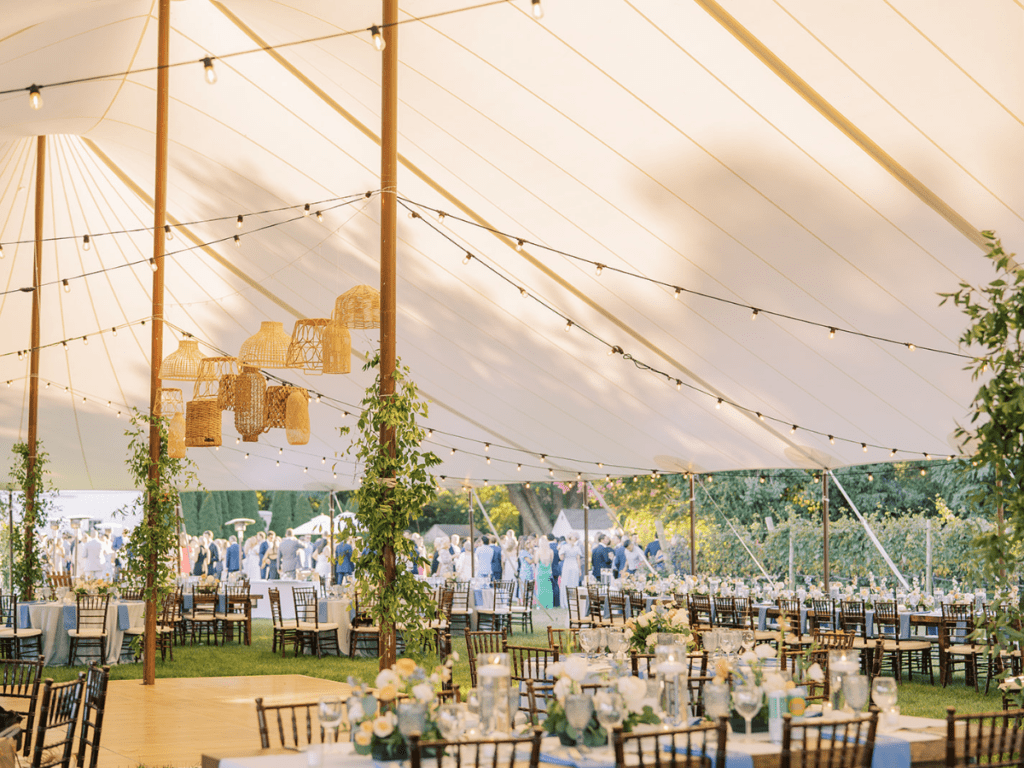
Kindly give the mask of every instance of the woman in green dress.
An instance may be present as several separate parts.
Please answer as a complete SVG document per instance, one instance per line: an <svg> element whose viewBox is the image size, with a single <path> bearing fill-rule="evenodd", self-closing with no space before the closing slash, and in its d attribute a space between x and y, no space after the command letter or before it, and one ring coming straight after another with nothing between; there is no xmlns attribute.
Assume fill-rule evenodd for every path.
<svg viewBox="0 0 1024 768"><path fill-rule="evenodd" d="M534 558L537 565L536 581L537 585L537 599L542 607L549 609L553 607L553 597L551 575L551 566L553 558L553 553L546 538L542 536L538 539L537 548Z"/></svg>

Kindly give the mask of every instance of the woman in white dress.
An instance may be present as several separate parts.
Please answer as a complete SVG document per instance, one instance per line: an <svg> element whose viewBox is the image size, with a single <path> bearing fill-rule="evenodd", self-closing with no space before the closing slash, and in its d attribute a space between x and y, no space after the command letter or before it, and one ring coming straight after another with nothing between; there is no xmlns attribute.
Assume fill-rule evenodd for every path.
<svg viewBox="0 0 1024 768"><path fill-rule="evenodd" d="M501 542L502 560L502 579L505 581L513 581L517 579L519 565L518 556L518 542L513 530L508 530L503 538Z"/></svg>
<svg viewBox="0 0 1024 768"><path fill-rule="evenodd" d="M251 583L260 579L260 567L259 546L263 539L258 535L250 538L246 541L245 548L245 557L243 562L244 572L249 582Z"/></svg>
<svg viewBox="0 0 1024 768"><path fill-rule="evenodd" d="M468 581L472 578L471 569L471 565L472 555L468 549L463 549L455 559L455 572L457 580L462 581Z"/></svg>
<svg viewBox="0 0 1024 768"><path fill-rule="evenodd" d="M578 538L575 534L570 534L564 544L559 547L559 554L563 561L559 590L561 600L560 605L568 606L566 591L568 587L578 587L580 583L581 568L580 564L583 555Z"/></svg>
<svg viewBox="0 0 1024 768"><path fill-rule="evenodd" d="M450 549L450 540L446 537L438 537L435 541L435 551L438 556L438 568L436 574L437 577L445 578L454 573L454 564Z"/></svg>

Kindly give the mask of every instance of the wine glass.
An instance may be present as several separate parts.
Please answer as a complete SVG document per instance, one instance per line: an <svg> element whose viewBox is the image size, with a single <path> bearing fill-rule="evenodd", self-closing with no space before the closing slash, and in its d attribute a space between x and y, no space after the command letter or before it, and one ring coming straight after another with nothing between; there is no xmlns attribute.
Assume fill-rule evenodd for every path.
<svg viewBox="0 0 1024 768"><path fill-rule="evenodd" d="M876 677L872 684L872 699L877 707L884 713L888 712L896 703L897 699L897 690L896 681L891 677Z"/></svg>
<svg viewBox="0 0 1024 768"><path fill-rule="evenodd" d="M736 649L736 635L731 631L721 631L719 634L719 647L721 651L727 655L731 655Z"/></svg>
<svg viewBox="0 0 1024 768"><path fill-rule="evenodd" d="M846 675L843 679L843 691L846 701L852 708L855 713L859 713L868 701L870 688L867 675Z"/></svg>
<svg viewBox="0 0 1024 768"><path fill-rule="evenodd" d="M729 717L731 709L730 704L730 689L728 683L721 683L707 682L704 686L704 704L705 714L715 722L721 717Z"/></svg>
<svg viewBox="0 0 1024 768"><path fill-rule="evenodd" d="M447 741L453 741L457 739L461 733L462 721L460 709L460 705L452 703L447 703L439 706L436 715L436 723L443 739Z"/></svg>
<svg viewBox="0 0 1024 768"><path fill-rule="evenodd" d="M756 641L756 637L754 631L751 629L744 629L741 633L741 644L744 651L752 650Z"/></svg>
<svg viewBox="0 0 1024 768"><path fill-rule="evenodd" d="M594 708L598 722L605 728L607 733L609 750L614 749L613 738L613 728L621 724L625 715L622 698L618 692L613 689L606 689L594 698Z"/></svg>
<svg viewBox="0 0 1024 768"><path fill-rule="evenodd" d="M325 730L325 736L326 744L329 746L334 742L336 730L340 723L343 715L343 702L340 696L334 695L326 695L319 698L318 712L321 725Z"/></svg>
<svg viewBox="0 0 1024 768"><path fill-rule="evenodd" d="M579 644L587 659L591 658L590 652L593 648L593 635L590 629L581 629L578 634Z"/></svg>
<svg viewBox="0 0 1024 768"><path fill-rule="evenodd" d="M403 701L398 704L397 721L398 731L407 742L411 734L416 733L422 734L426 727L426 719L427 709L425 703L417 701Z"/></svg>
<svg viewBox="0 0 1024 768"><path fill-rule="evenodd" d="M746 723L746 740L751 740L752 734L752 719L760 711L762 704L762 693L759 686L750 684L737 684L733 690L733 703L737 712L743 717Z"/></svg>
<svg viewBox="0 0 1024 768"><path fill-rule="evenodd" d="M582 744L584 731L593 713L593 700L591 696L586 694L566 694L564 707L566 719L570 726L574 728L578 734L576 738L576 746L581 752L585 749Z"/></svg>
<svg viewBox="0 0 1024 768"><path fill-rule="evenodd" d="M625 638L622 632L609 630L607 633L606 641L609 652L615 654L622 650L625 644Z"/></svg>
<svg viewBox="0 0 1024 768"><path fill-rule="evenodd" d="M702 638L705 650L707 650L709 654L714 654L719 647L719 632L716 630L710 630L705 632Z"/></svg>

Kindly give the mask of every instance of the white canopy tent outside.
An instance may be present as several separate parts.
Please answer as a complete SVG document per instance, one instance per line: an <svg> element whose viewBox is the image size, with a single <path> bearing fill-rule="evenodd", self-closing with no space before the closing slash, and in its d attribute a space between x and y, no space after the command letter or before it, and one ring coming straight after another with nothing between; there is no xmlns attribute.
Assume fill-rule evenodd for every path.
<svg viewBox="0 0 1024 768"><path fill-rule="evenodd" d="M979 229L996 229L1010 247L1024 241L1024 44L1024 10L1012 2L747 0L545 0L543 21L532 20L527 0L517 0L401 25L399 191L423 216L399 221L398 352L431 405L428 443L445 461L438 473L456 485L676 471L840 465L951 454L950 436L976 389L959 358L924 348L955 352L965 319L936 294L992 277L981 257ZM166 317L172 327L196 335L205 353L235 352L263 321L330 316L336 296L357 284L378 285L379 197L324 205L323 221L297 214L303 204L378 190L380 58L365 30L381 21L377 2L185 1L172 3L171 61L191 63L171 69L169 220L177 225L168 247ZM81 5L45 0L11 5L0 18L0 91L23 89L0 97L0 323L0 456L27 436L27 390L30 299L34 184L34 135L48 133L45 236L43 272L40 436L60 488L126 489L126 409L148 404L151 234L100 234L150 226L156 77L151 71L61 86L52 83L151 67L155 62L155 4L148 0L102 0ZM339 435L372 379L355 356L350 376L274 372L325 397L311 406L312 441L290 448L280 429L240 446L226 414L222 449L190 449L207 489L354 487L359 477ZM466 0L402 0L405 18L465 8ZM377 346L377 332L353 332L353 348L363 355ZM333 34L331 39L223 58L235 52ZM214 55L217 85L205 84L200 58ZM42 84L43 108L31 110L26 88ZM616 346L665 377L608 352ZM456 217L493 227L511 238L457 221ZM290 211L235 217L295 205Z"/></svg>

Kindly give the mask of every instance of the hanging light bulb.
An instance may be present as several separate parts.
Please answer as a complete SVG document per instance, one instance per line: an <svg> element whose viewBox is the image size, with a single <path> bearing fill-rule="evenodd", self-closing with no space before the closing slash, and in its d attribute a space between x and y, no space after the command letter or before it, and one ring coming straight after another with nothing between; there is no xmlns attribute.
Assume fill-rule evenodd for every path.
<svg viewBox="0 0 1024 768"><path fill-rule="evenodd" d="M566 331L564 332L569 332L571 329L573 325L572 321L568 320L564 329Z"/></svg>
<svg viewBox="0 0 1024 768"><path fill-rule="evenodd" d="M486 457L486 462L489 466L491 463L491 457L487 456L489 457Z"/></svg>
<svg viewBox="0 0 1024 768"><path fill-rule="evenodd" d="M913 351L915 351L916 347L913 343L908 343L907 346L908 350L912 352Z"/></svg>
<svg viewBox="0 0 1024 768"><path fill-rule="evenodd" d="M432 429L428 429L427 432L427 436L428 438L432 438L433 436L433 431Z"/></svg>
<svg viewBox="0 0 1024 768"><path fill-rule="evenodd" d="M531 0L531 13L534 19L539 20L543 18L544 14L543 8L541 4L541 0Z"/></svg>
<svg viewBox="0 0 1024 768"><path fill-rule="evenodd" d="M243 217L240 213L237 217L236 222L236 228L241 229L243 225Z"/></svg>
<svg viewBox="0 0 1024 768"><path fill-rule="evenodd" d="M322 457L322 462L321 460L322 465L326 463L326 458L324 457Z"/></svg>
<svg viewBox="0 0 1024 768"><path fill-rule="evenodd" d="M677 300L679 299L682 291L682 289L677 287L675 288L674 289L674 299Z"/></svg>
<svg viewBox="0 0 1024 768"><path fill-rule="evenodd" d="M891 449L890 456L890 457L894 457L896 455L897 451L897 449L893 448L895 449Z"/></svg>
<svg viewBox="0 0 1024 768"><path fill-rule="evenodd" d="M828 437L830 444L834 445L835 444L835 440L834 436L830 435L828 435Z"/></svg>
<svg viewBox="0 0 1024 768"><path fill-rule="evenodd" d="M248 453L245 454L245 459L248 459L250 454Z"/></svg>
<svg viewBox="0 0 1024 768"><path fill-rule="evenodd" d="M524 240L520 239L517 239L517 244L516 242L515 250L520 253L523 249L524 245Z"/></svg>
<svg viewBox="0 0 1024 768"><path fill-rule="evenodd" d="M836 328L831 328L830 326L829 331L829 339L833 339L835 336L836 332Z"/></svg>
<svg viewBox="0 0 1024 768"><path fill-rule="evenodd" d="M527 298L528 294L525 288L520 288L520 294L522 298Z"/></svg>
<svg viewBox="0 0 1024 768"><path fill-rule="evenodd" d="M213 65L212 57L205 57L201 60L204 67L204 76L207 83L211 85L215 84L217 81L217 75Z"/></svg>
<svg viewBox="0 0 1024 768"><path fill-rule="evenodd" d="M29 101L31 109L38 111L43 105L43 100L41 94L41 87L32 84L29 89Z"/></svg>
<svg viewBox="0 0 1024 768"><path fill-rule="evenodd" d="M304 467L303 469L304 473L308 473L308 467Z"/></svg>
<svg viewBox="0 0 1024 768"><path fill-rule="evenodd" d="M323 221L323 212L318 210L316 213L316 217L317 221L322 223Z"/></svg>
<svg viewBox="0 0 1024 768"><path fill-rule="evenodd" d="M923 477L927 475L927 469L923 467L920 470L920 475Z"/></svg>
<svg viewBox="0 0 1024 768"><path fill-rule="evenodd" d="M467 251L462 261L463 265L465 265L469 264L473 257L471 253Z"/></svg>
<svg viewBox="0 0 1024 768"><path fill-rule="evenodd" d="M764 417L760 412L756 412L756 415L759 420L764 421Z"/></svg>
<svg viewBox="0 0 1024 768"><path fill-rule="evenodd" d="M602 273L604 267L605 266L599 263L597 264L596 265L596 276L600 276Z"/></svg>
<svg viewBox="0 0 1024 768"><path fill-rule="evenodd" d="M308 203L304 205L303 212L303 216L309 217L308 216L310 215L311 211L311 207L309 203Z"/></svg>
<svg viewBox="0 0 1024 768"><path fill-rule="evenodd" d="M751 320L756 320L759 313L759 310L755 308L752 308L752 311Z"/></svg>
<svg viewBox="0 0 1024 768"><path fill-rule="evenodd" d="M82 338L84 345L88 346L88 338L87 336L83 336Z"/></svg>
<svg viewBox="0 0 1024 768"><path fill-rule="evenodd" d="M721 409L721 407L723 403L723 399L721 398L717 398L716 406L716 409Z"/></svg>
<svg viewBox="0 0 1024 768"><path fill-rule="evenodd" d="M0 244L0 258L3 258L4 256L4 252L2 244Z"/></svg>
<svg viewBox="0 0 1024 768"><path fill-rule="evenodd" d="M282 455L283 453L283 448L279 448L279 455Z"/></svg>
<svg viewBox="0 0 1024 768"><path fill-rule="evenodd" d="M65 293L70 293L71 288L68 279L66 279L66 278L62 280L63 290L64 288Z"/></svg>
<svg viewBox="0 0 1024 768"><path fill-rule="evenodd" d="M89 251L91 247L91 240L90 235L86 234L83 238L83 251Z"/></svg>
<svg viewBox="0 0 1024 768"><path fill-rule="evenodd" d="M111 332L112 330L112 334L115 338L117 335L117 329L116 327L112 327Z"/></svg>
<svg viewBox="0 0 1024 768"><path fill-rule="evenodd" d="M551 468L550 467L548 471L549 473L549 477L553 477L553 469Z"/></svg>
<svg viewBox="0 0 1024 768"><path fill-rule="evenodd" d="M164 229L167 242L173 240L173 232L169 224L165 224Z"/></svg>
<svg viewBox="0 0 1024 768"><path fill-rule="evenodd" d="M791 426L790 434L795 434L795 431L796 433L798 427L795 424Z"/></svg>
<svg viewBox="0 0 1024 768"><path fill-rule="evenodd" d="M525 487L528 491L530 488L530 483L528 480L525 484Z"/></svg>
<svg viewBox="0 0 1024 768"><path fill-rule="evenodd" d="M22 360L23 358L23 352L20 350L18 350L17 353L17 358L18 360Z"/></svg>
<svg viewBox="0 0 1024 768"><path fill-rule="evenodd" d="M676 378L675 383L677 391L681 391L682 381Z"/></svg>
<svg viewBox="0 0 1024 768"><path fill-rule="evenodd" d="M158 265L154 256L149 259L149 265L152 272L156 272L158 269Z"/></svg>
<svg viewBox="0 0 1024 768"><path fill-rule="evenodd" d="M546 459L546 455L544 454L540 454L539 457L541 463L544 463Z"/></svg>
<svg viewBox="0 0 1024 768"><path fill-rule="evenodd" d="M241 239L239 235L235 235L233 239L235 244L236 248L240 248L241 243Z"/></svg>
<svg viewBox="0 0 1024 768"><path fill-rule="evenodd" d="M517 471L521 471L522 469L522 464L520 463L521 464L517 464Z"/></svg>
<svg viewBox="0 0 1024 768"><path fill-rule="evenodd" d="M375 47L378 52L383 51L386 46L386 42L384 39L380 29L378 26L374 25L370 29L372 40Z"/></svg>
<svg viewBox="0 0 1024 768"><path fill-rule="evenodd" d="M861 445L863 453L868 451L867 443L862 443Z"/></svg>
<svg viewBox="0 0 1024 768"><path fill-rule="evenodd" d="M867 478L869 482L873 482L874 478L873 473L870 473L869 471Z"/></svg>
<svg viewBox="0 0 1024 768"><path fill-rule="evenodd" d="M236 445L240 444L241 440L241 438L240 437L236 437Z"/></svg>
<svg viewBox="0 0 1024 768"><path fill-rule="evenodd" d="M599 469L603 469L603 462L598 462L597 466L598 466Z"/></svg>
<svg viewBox="0 0 1024 768"><path fill-rule="evenodd" d="M280 467L280 460L277 460L276 462L276 466L279 467Z"/></svg>

